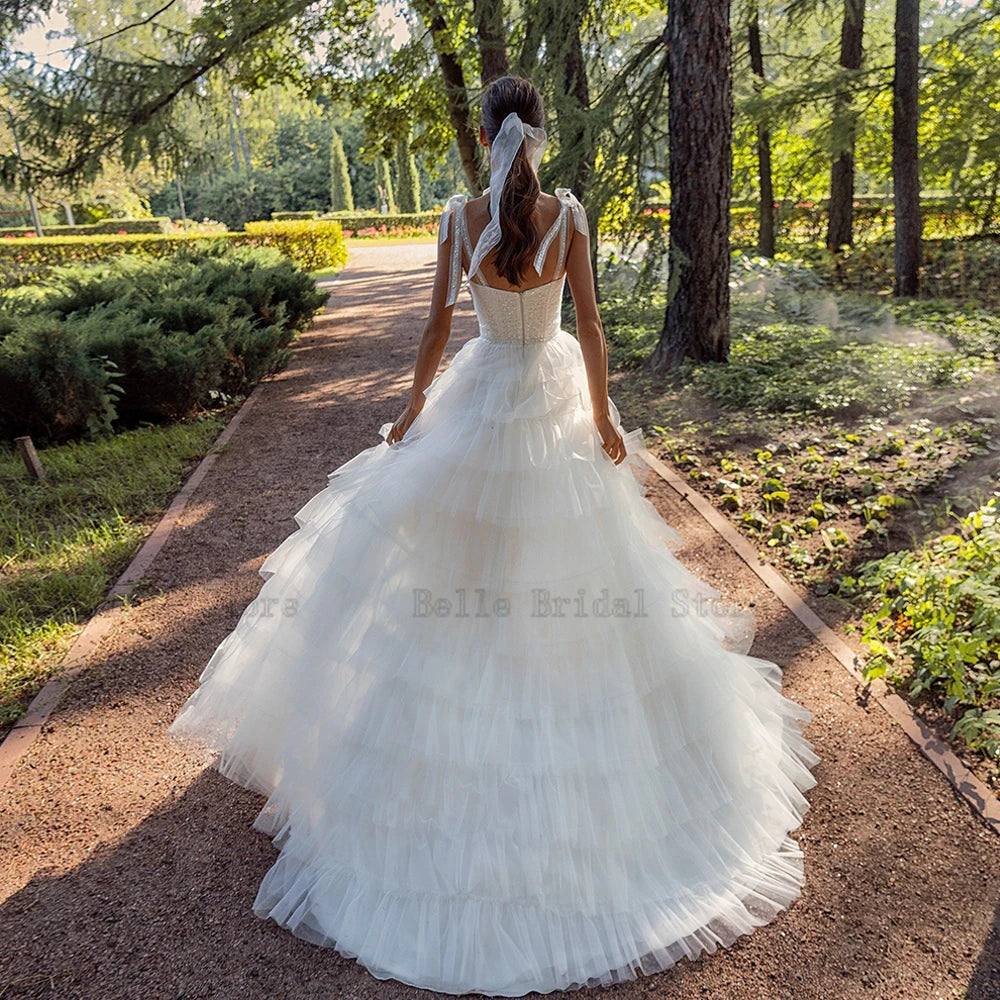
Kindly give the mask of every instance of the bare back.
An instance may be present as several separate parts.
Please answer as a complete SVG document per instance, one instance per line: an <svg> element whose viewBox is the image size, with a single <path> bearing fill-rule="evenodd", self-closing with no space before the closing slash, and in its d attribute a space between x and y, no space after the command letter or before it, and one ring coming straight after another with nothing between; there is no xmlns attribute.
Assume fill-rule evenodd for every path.
<svg viewBox="0 0 1000 1000"><path fill-rule="evenodd" d="M510 290L524 290L544 284L560 276L555 272L559 265L557 253L550 247L540 276L530 269L526 273L527 280L513 286L495 270L496 250L483 257L478 277L471 280ZM538 198L532 214L533 225L539 242L557 221L561 208L560 200L556 195L541 192ZM475 246L489 222L489 195L483 195L465 202L466 223L472 245ZM463 253L462 260L463 271L467 272L470 261L467 253Z"/></svg>

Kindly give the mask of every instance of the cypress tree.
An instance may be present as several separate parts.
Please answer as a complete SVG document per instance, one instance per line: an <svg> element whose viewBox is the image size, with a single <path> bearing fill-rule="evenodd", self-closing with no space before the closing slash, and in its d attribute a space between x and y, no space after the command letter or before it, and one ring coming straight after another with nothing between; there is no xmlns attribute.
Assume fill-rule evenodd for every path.
<svg viewBox="0 0 1000 1000"><path fill-rule="evenodd" d="M330 152L331 204L331 211L354 211L354 201L347 159L341 138L337 130L333 128L332 133Z"/></svg>
<svg viewBox="0 0 1000 1000"><path fill-rule="evenodd" d="M395 202L390 165L386 158L379 156L375 163L375 174L376 196L378 203L376 207L381 210L383 199L389 213L394 213L398 210Z"/></svg>
<svg viewBox="0 0 1000 1000"><path fill-rule="evenodd" d="M396 145L396 173L397 179L396 194L400 213L415 213L420 211L420 199L419 180L416 164L407 138Z"/></svg>

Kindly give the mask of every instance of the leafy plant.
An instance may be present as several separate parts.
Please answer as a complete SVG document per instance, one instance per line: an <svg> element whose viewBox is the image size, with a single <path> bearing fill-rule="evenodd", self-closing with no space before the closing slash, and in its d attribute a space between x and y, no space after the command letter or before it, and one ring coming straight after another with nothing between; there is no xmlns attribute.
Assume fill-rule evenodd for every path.
<svg viewBox="0 0 1000 1000"><path fill-rule="evenodd" d="M881 677L915 696L926 695L938 699L947 715L958 716L953 731L973 747L996 753L1000 743L1000 706L996 705L1000 690L1000 510L999 493L959 521L958 531L940 535L918 551L902 550L859 566L856 576L843 577L840 593L853 595L866 606L861 636L872 652L862 670L866 679Z"/></svg>

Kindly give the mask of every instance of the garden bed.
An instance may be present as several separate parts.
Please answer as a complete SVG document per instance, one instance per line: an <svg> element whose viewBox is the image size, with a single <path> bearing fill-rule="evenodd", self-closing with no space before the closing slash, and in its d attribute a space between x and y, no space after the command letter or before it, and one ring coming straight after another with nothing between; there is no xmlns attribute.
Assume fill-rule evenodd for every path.
<svg viewBox="0 0 1000 1000"><path fill-rule="evenodd" d="M1000 787L1000 617L988 617L997 590L966 557L987 543L965 540L960 519L982 517L1000 479L1000 431L996 364L1000 353L1000 317L977 304L936 301L897 302L874 296L834 292L820 274L792 263L750 264L736 257L731 357L727 364L696 364L688 360L670 377L652 377L643 367L662 323L663 298L638 302L612 291L602 306L612 362L611 390L627 428L642 426L653 452L669 461L755 544L762 558L777 566L833 625L859 630L869 651L868 677L885 676L985 779ZM957 625L943 652L930 650L930 633L941 624L929 614L925 622L902 602L891 613L864 618L901 597L892 591L898 553L912 553L917 567L937 566L950 550L954 578L969 579L966 612L986 641L974 650ZM922 647L935 666L922 668L915 655Z"/></svg>

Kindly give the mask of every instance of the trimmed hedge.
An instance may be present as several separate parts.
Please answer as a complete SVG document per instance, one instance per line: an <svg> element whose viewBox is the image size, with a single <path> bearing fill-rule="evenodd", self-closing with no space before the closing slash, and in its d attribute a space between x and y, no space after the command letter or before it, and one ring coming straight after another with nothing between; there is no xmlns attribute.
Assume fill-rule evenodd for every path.
<svg viewBox="0 0 1000 1000"><path fill-rule="evenodd" d="M274 246L300 266L310 271L334 267L341 268L347 264L347 251L341 223L331 220L308 220L300 219L247 222L245 226L245 233L259 245Z"/></svg>
<svg viewBox="0 0 1000 1000"><path fill-rule="evenodd" d="M170 257L182 249L209 244L240 246L273 246L298 265L310 270L332 267L342 267L346 264L347 252L341 227L334 222L304 224L290 227L284 222L250 223L256 228L254 232L139 234L127 236L111 235L20 238L16 240L0 240L0 281L7 288L41 280L57 267L69 264L97 263L125 254L156 258Z"/></svg>
<svg viewBox="0 0 1000 1000"><path fill-rule="evenodd" d="M238 247L217 241L187 245L168 260L127 254L97 265L57 268L44 285L10 298L0 307L0 433L7 438L29 433L41 444L143 423L178 419L229 396L245 393L255 382L287 364L289 343L325 302L329 293L318 290L312 278L273 247Z"/></svg>
<svg viewBox="0 0 1000 1000"><path fill-rule="evenodd" d="M53 225L44 227L45 237L53 236L117 234L164 233L168 232L174 227L170 217L154 217L142 219L108 219L97 223L77 225ZM11 228L0 228L0 239L15 238L36 238L31 226Z"/></svg>
<svg viewBox="0 0 1000 1000"><path fill-rule="evenodd" d="M958 237L979 231L980 222L970 209L957 204L955 199L925 199L920 204L924 240ZM827 201L814 202L782 202L775 209L775 218L779 236L793 236L799 240L821 244L825 241L828 223ZM853 216L854 238L859 242L871 242L883 238L891 232L894 214L893 204L881 198L856 199ZM734 246L754 246L757 241L759 229L758 203L734 202L731 208L731 241ZM648 228L667 230L669 226L669 206L661 202L649 202L640 217L641 224Z"/></svg>
<svg viewBox="0 0 1000 1000"><path fill-rule="evenodd" d="M356 230L371 227L377 228L383 226L389 229L396 227L422 227L439 222L443 208L415 213L393 213L383 214L373 210L356 210L352 212L345 211L322 213L315 211L304 212L276 211L271 213L272 220L294 220L303 219L334 220L340 223L344 229Z"/></svg>
<svg viewBox="0 0 1000 1000"><path fill-rule="evenodd" d="M422 227L432 224L436 225L440 220L442 208L435 210L413 213L382 214L375 212L360 212L348 213L344 212L330 213L323 217L338 221L345 230L356 230L371 227L379 228L384 225L388 229L395 227Z"/></svg>
<svg viewBox="0 0 1000 1000"><path fill-rule="evenodd" d="M271 219L280 221L298 219L313 219L318 218L322 213L318 210L311 210L307 211L271 211Z"/></svg>

